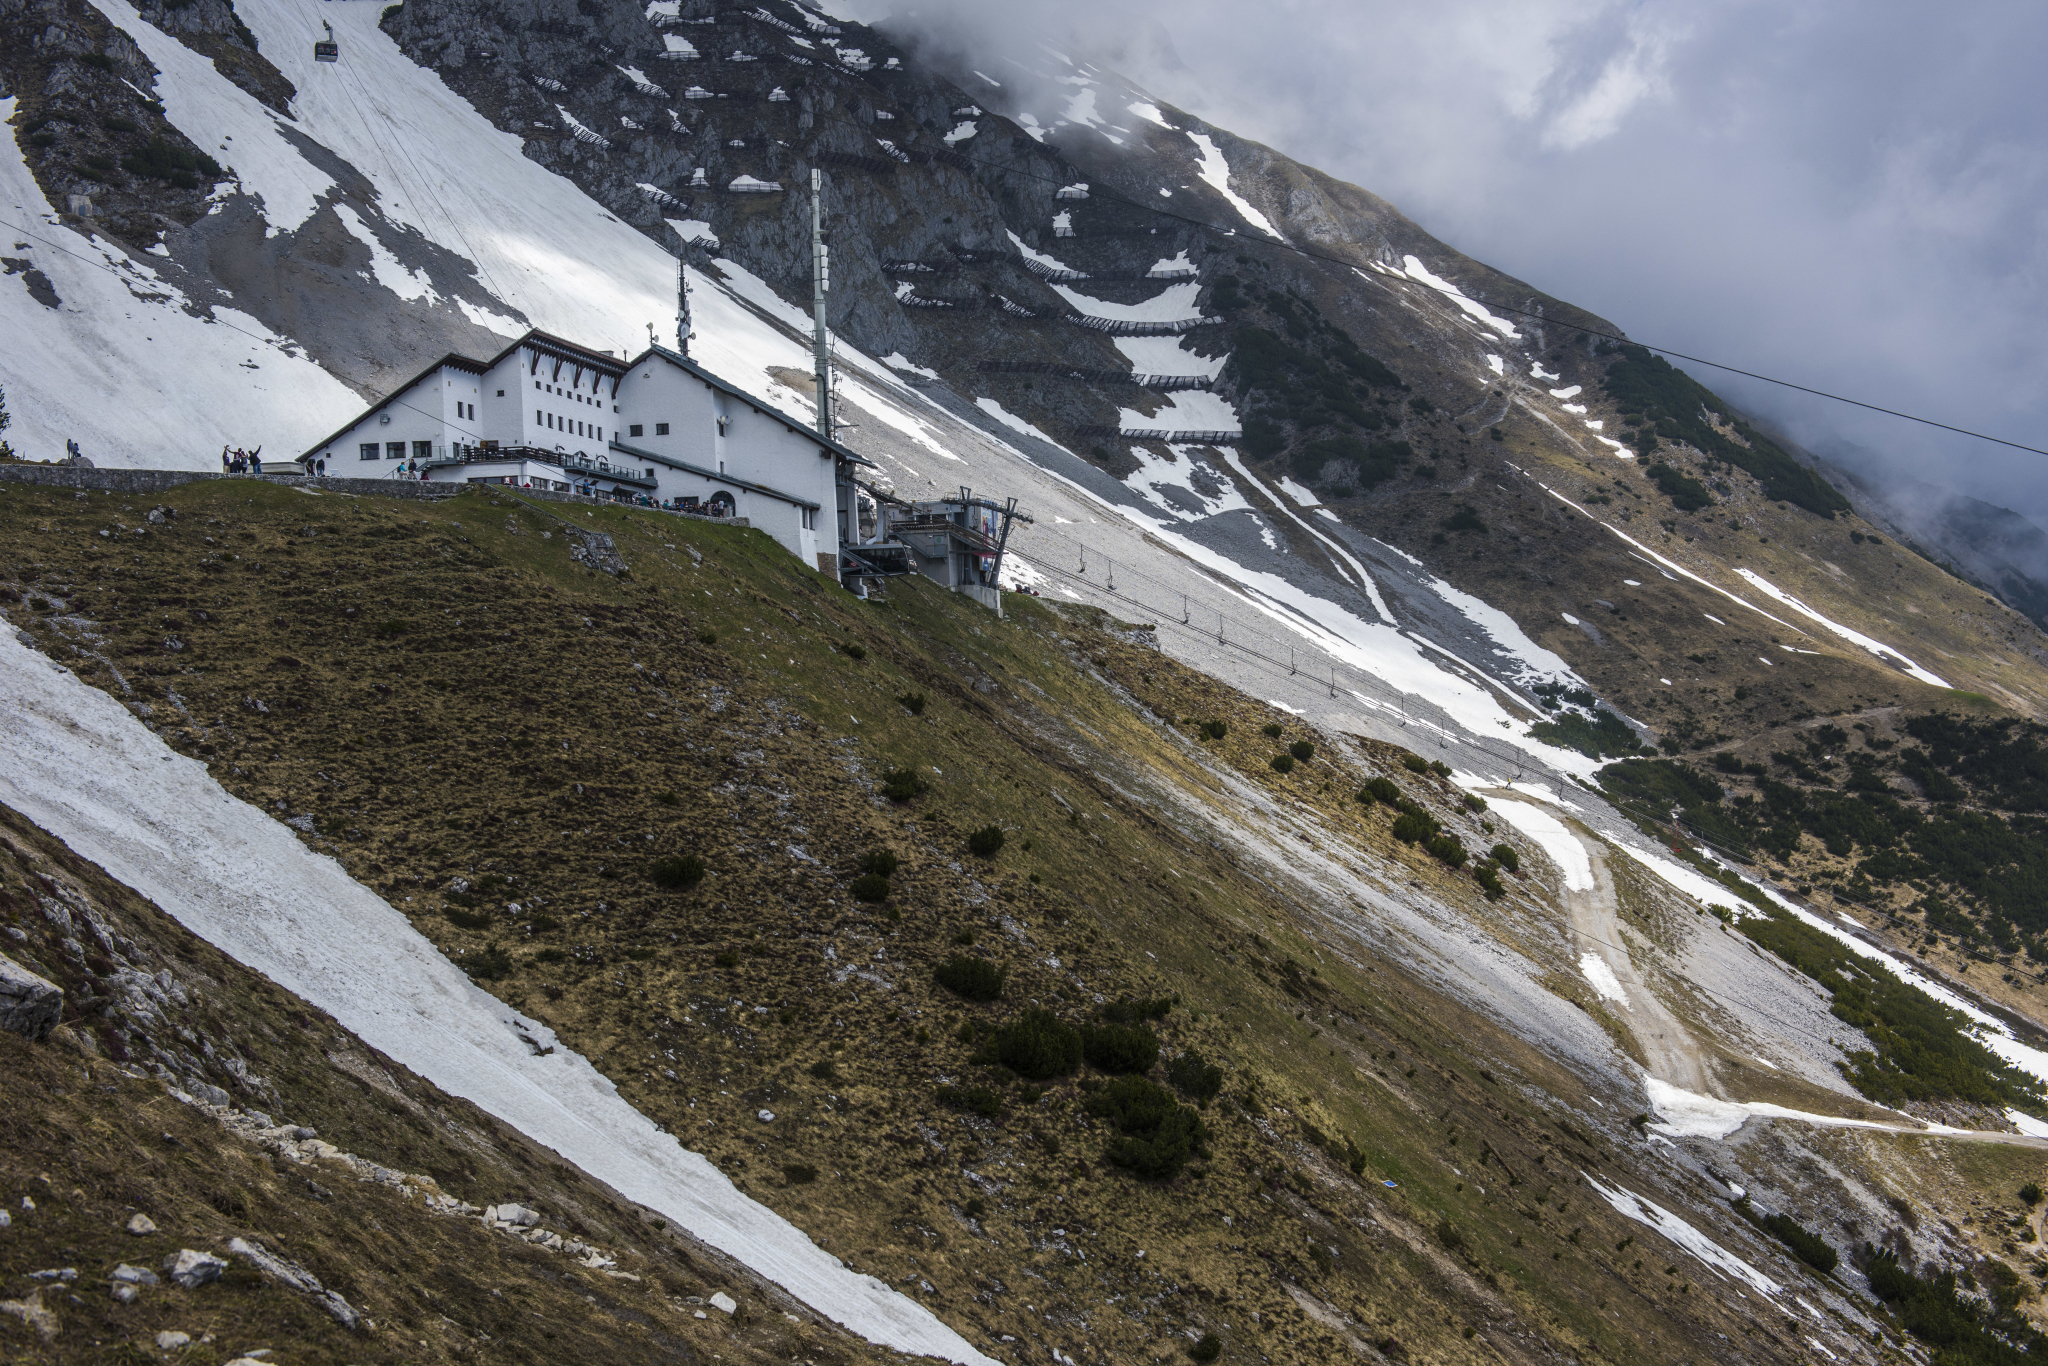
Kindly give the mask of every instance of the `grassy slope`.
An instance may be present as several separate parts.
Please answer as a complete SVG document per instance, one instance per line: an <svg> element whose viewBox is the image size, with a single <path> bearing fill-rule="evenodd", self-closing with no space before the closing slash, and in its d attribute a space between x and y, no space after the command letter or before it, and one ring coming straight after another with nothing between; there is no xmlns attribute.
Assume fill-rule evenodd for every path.
<svg viewBox="0 0 2048 1366"><path fill-rule="evenodd" d="M133 535L146 508L118 499L0 489L10 583L53 604L28 624L44 647L149 716L240 796L315 818L313 841L388 895L452 956L503 949L516 966L491 988L553 1024L648 1112L854 1265L897 1284L1006 1357L1003 1336L1129 1359L1163 1358L1190 1332L1217 1331L1231 1358L1328 1359L1344 1336L1399 1343L1416 1358L1673 1360L1742 1326L1750 1307L1715 1283L1608 1254L1626 1230L1576 1179L1582 1166L1654 1190L1662 1165L1640 1168L1629 1130L1557 1118L1581 1091L1550 1059L1381 962L1320 953L1313 921L1147 792L1214 793L1217 777L1158 716L1230 716L1221 759L1276 796L1326 810L1369 862L1384 862L1477 914L1508 914L1384 834L1390 815L1349 801L1363 772L1318 760L1282 779L1258 726L1289 719L1175 666L1121 634L1019 602L1009 623L919 582L895 586L889 603L858 604L757 536L615 509L571 515L612 532L635 569L626 583L591 576L571 563L554 516L475 493L432 507L219 484L177 491L174 522ZM939 1108L934 1083L975 1075L956 1030L1037 1000L1079 1020L1098 996L1179 994L1164 1032L1169 1051L1193 1046L1230 1069L1208 1158L1170 1187L1144 1186L1106 1166L1071 1080L990 1123ZM1004 1004L969 1008L931 986L929 972L966 931L1013 972ZM449 877L505 879L491 924L469 931L438 913ZM902 857L889 914L846 896L857 855L886 845ZM698 853L711 875L686 893L659 892L644 875L653 856ZM896 764L920 767L932 790L906 807L881 801L869 780ZM964 833L996 821L1011 837L993 863L966 856ZM1774 1256L1722 1214L1692 1214L1754 1259ZM1362 1181L1324 1150L1349 1144L1366 1157ZM1792 1350L1774 1339L1746 1340L1760 1360ZM920 717L893 700L915 690L931 698ZM1445 793L1402 778L1443 814Z"/></svg>
<svg viewBox="0 0 2048 1366"><path fill-rule="evenodd" d="M266 1345L292 1363L582 1359L615 1363L714 1352L745 1362L787 1361L795 1353L838 1365L888 1356L817 1323L790 1324L782 1297L671 1234L465 1103L452 1100L387 1058L371 1053L322 1013L228 959L13 812L0 807L0 918L11 931L6 951L67 989L67 1024L42 1045L0 1033L0 1076L10 1102L0 1120L0 1188L12 1213L0 1298L20 1299L41 1267L76 1267L76 1285L46 1289L42 1302L58 1316L57 1335L41 1342L16 1318L0 1316L0 1339L12 1361L146 1360L156 1354L121 1355L164 1329L211 1336L192 1359L211 1363ZM178 1075L222 1087L279 1122L308 1126L346 1153L434 1180L444 1193L477 1205L517 1200L542 1213L546 1227L602 1245L635 1280L605 1275L357 1177L336 1161L296 1164L230 1132L138 1071L167 1061ZM237 1260L223 1282L189 1292L165 1284L124 1307L109 1297L107 1277L119 1261L153 1268L184 1247L223 1254L238 1235L302 1264L375 1324L354 1335L303 1296L253 1277ZM174 981L187 999L154 1019L123 1008L117 970ZM697 1320L692 1306L722 1287L743 1301L740 1317ZM76 954L41 906L62 904L86 950ZM122 1227L134 1212L148 1213L158 1231L135 1237ZM104 944L82 922L88 911L110 932Z"/></svg>

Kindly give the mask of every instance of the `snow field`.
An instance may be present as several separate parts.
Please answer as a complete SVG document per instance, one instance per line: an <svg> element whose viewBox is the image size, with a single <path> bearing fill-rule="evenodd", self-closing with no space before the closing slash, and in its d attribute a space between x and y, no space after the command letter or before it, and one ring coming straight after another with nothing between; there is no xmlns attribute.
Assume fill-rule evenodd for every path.
<svg viewBox="0 0 2048 1366"><path fill-rule="evenodd" d="M1919 681L1944 689L1952 687L1945 680L1920 666L1897 650L1828 618L1748 568L1737 568L1736 573L1758 590L1780 603L1820 624L1839 637L1881 659L1894 664Z"/></svg>
<svg viewBox="0 0 2048 1366"><path fill-rule="evenodd" d="M1284 237L1264 214L1229 187L1228 178L1229 168L1224 154L1208 134L1190 132L1189 136L1201 157L1198 173L1201 179L1222 195L1247 223L1269 236L1284 241Z"/></svg>
<svg viewBox="0 0 2048 1366"><path fill-rule="evenodd" d="M1542 849L1560 871L1567 891L1592 891L1595 886L1589 855L1580 840L1557 817L1526 802L1503 800L1490 804L1489 809ZM1613 970L1606 969L1611 979Z"/></svg>
<svg viewBox="0 0 2048 1366"><path fill-rule="evenodd" d="M289 829L220 788L201 763L176 755L119 704L16 639L0 630L0 798L224 952L332 1014L344 1027L449 1093L463 1097L757 1272L862 1337L897 1350L975 1366L996 1365L922 1306L847 1268L770 1210L741 1195L717 1169L631 1107L584 1058L559 1046L552 1033L476 987L389 905L347 875L336 861L306 849Z"/></svg>

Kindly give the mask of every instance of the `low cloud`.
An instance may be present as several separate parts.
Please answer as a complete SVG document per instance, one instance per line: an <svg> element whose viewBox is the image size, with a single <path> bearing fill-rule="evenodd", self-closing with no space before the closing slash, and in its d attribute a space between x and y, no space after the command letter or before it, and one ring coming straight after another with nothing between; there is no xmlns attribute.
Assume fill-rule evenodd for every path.
<svg viewBox="0 0 2048 1366"><path fill-rule="evenodd" d="M2033 444L2048 428L2048 370L2040 362L2048 273L2048 110L2035 94L2037 53L2048 49L2048 7L2015 3L1976 5L1965 16L1895 0L1784 6L1749 0L1534 0L1517 6L1449 0L1426 6L1283 0L1252 8L1237 0L1047 0L1025 7L980 0L921 0L891 21L964 53L1023 57L1046 45L1115 66L1171 102L1388 198L1447 244L1599 313L1643 340ZM1878 470L1903 470L2048 521L2045 461L1696 368L1701 380L1802 439ZM880 19L888 5L859 0L861 18Z"/></svg>

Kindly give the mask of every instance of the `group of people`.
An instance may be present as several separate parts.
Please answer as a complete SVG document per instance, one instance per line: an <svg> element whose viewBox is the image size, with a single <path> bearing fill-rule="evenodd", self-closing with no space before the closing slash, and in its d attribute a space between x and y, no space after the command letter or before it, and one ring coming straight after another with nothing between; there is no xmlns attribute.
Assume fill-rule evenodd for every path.
<svg viewBox="0 0 2048 1366"><path fill-rule="evenodd" d="M261 475L263 471L260 455L261 446L254 451L245 451L239 447L231 449L224 445L221 455L223 473L235 474L246 473Z"/></svg>

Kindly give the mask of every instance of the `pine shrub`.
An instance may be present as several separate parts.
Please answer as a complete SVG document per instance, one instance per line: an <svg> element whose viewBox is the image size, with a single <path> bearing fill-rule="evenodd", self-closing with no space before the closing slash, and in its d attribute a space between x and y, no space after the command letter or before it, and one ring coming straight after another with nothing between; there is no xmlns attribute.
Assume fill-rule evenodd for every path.
<svg viewBox="0 0 2048 1366"><path fill-rule="evenodd" d="M1176 1176L1207 1139L1207 1130L1196 1110L1178 1103L1170 1090L1140 1076L1120 1076L1089 1096L1084 1104L1089 1113L1110 1123L1119 1133L1104 1151L1108 1160L1143 1179L1164 1180Z"/></svg>
<svg viewBox="0 0 2048 1366"><path fill-rule="evenodd" d="M1447 833L1440 833L1428 838L1424 847L1429 854L1452 869L1462 868L1469 859L1469 854L1457 836Z"/></svg>
<svg viewBox="0 0 2048 1366"><path fill-rule="evenodd" d="M1228 733L1228 723L1220 719L1202 722L1198 726L1198 731L1207 738L1214 740L1222 740Z"/></svg>
<svg viewBox="0 0 2048 1366"><path fill-rule="evenodd" d="M1215 1099L1220 1094L1223 1083L1223 1072L1221 1068L1206 1061L1199 1052L1189 1049L1168 1063L1166 1073L1168 1081L1185 1096L1202 1103Z"/></svg>
<svg viewBox="0 0 2048 1366"><path fill-rule="evenodd" d="M1392 806L1397 804L1402 798L1401 790L1391 779L1381 776L1369 780L1358 794L1357 800L1369 806L1376 801Z"/></svg>
<svg viewBox="0 0 2048 1366"><path fill-rule="evenodd" d="M964 1087L940 1087L937 1091L937 1100L948 1108L979 1115L985 1118L995 1118L1001 1113L1003 1096L993 1088L981 1085L971 1085Z"/></svg>
<svg viewBox="0 0 2048 1366"><path fill-rule="evenodd" d="M896 698L900 705L913 716L922 715L928 702L924 693L907 693Z"/></svg>
<svg viewBox="0 0 2048 1366"><path fill-rule="evenodd" d="M1435 822L1425 815L1412 811L1406 811L1396 818L1392 828L1393 837L1403 843L1416 844L1432 838L1435 832Z"/></svg>
<svg viewBox="0 0 2048 1366"><path fill-rule="evenodd" d="M1283 753L1272 757L1270 761L1271 767L1277 772L1284 774L1290 773L1295 764L1295 760L1291 755Z"/></svg>
<svg viewBox="0 0 2048 1366"><path fill-rule="evenodd" d="M991 824L969 834L967 841L968 849L973 854L980 857L993 857L1004 846L1006 836L999 826Z"/></svg>
<svg viewBox="0 0 2048 1366"><path fill-rule="evenodd" d="M1151 1030L1141 1025L1106 1024L1099 1026L1083 1026L1082 1033L1083 1056L1089 1064L1101 1071L1114 1074L1141 1074L1150 1070L1157 1060L1159 1051L1158 1037Z"/></svg>
<svg viewBox="0 0 2048 1366"><path fill-rule="evenodd" d="M1007 971L989 960L958 954L939 966L934 973L937 984L963 999L979 1002L994 1001L1002 994Z"/></svg>
<svg viewBox="0 0 2048 1366"><path fill-rule="evenodd" d="M650 876L657 886L670 890L679 890L694 886L702 880L708 870L705 860L695 855L672 855L655 860L650 867Z"/></svg>
<svg viewBox="0 0 2048 1366"><path fill-rule="evenodd" d="M866 649L857 643L847 642L840 647L842 652L848 657L857 661L864 660L866 656Z"/></svg>
<svg viewBox="0 0 2048 1366"><path fill-rule="evenodd" d="M984 1065L1001 1064L1027 1079L1037 1081L1074 1073L1082 1059L1082 1033L1043 1008L1032 1008L992 1032L984 1049L973 1060Z"/></svg>
<svg viewBox="0 0 2048 1366"><path fill-rule="evenodd" d="M880 789L882 795L891 801L901 803L910 801L928 790L929 784L914 770L906 768L895 768L885 773Z"/></svg>
<svg viewBox="0 0 2048 1366"><path fill-rule="evenodd" d="M1505 843L1498 843L1490 851L1490 857L1497 863L1512 873L1519 872L1519 855L1513 847Z"/></svg>
<svg viewBox="0 0 2048 1366"><path fill-rule="evenodd" d="M891 877L897 871L900 862L897 855L891 850L881 849L866 854L861 857L858 865L862 872L886 878Z"/></svg>
<svg viewBox="0 0 2048 1366"><path fill-rule="evenodd" d="M1128 1024L1141 1021L1165 1019L1175 1004L1174 998L1136 999L1124 997L1103 1007L1101 1013L1104 1020L1118 1024Z"/></svg>
<svg viewBox="0 0 2048 1366"><path fill-rule="evenodd" d="M1215 1361L1221 1354L1223 1345L1220 1339L1213 1333L1206 1333L1188 1349L1188 1356L1197 1363L1207 1363Z"/></svg>
<svg viewBox="0 0 2048 1366"><path fill-rule="evenodd" d="M1500 878L1497 868L1489 862L1481 862L1474 865L1474 877L1490 900L1499 900L1507 894L1507 888Z"/></svg>
<svg viewBox="0 0 2048 1366"><path fill-rule="evenodd" d="M1283 733L1283 727L1278 723L1269 723L1262 728L1262 732L1266 735L1272 738L1279 738Z"/></svg>
<svg viewBox="0 0 2048 1366"><path fill-rule="evenodd" d="M1404 754L1401 760L1402 766L1410 772L1418 774L1427 774L1431 769L1428 761L1415 754Z"/></svg>
<svg viewBox="0 0 2048 1366"><path fill-rule="evenodd" d="M1307 762L1312 758L1316 748L1313 743L1305 739L1293 742L1289 747L1288 752L1296 761Z"/></svg>
<svg viewBox="0 0 2048 1366"><path fill-rule="evenodd" d="M864 903L877 904L887 901L891 891L891 885L888 878L874 873L866 873L854 879L850 884L849 889L854 898Z"/></svg>

